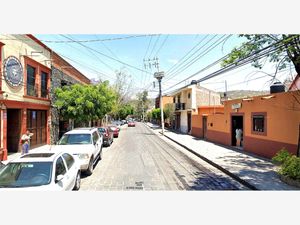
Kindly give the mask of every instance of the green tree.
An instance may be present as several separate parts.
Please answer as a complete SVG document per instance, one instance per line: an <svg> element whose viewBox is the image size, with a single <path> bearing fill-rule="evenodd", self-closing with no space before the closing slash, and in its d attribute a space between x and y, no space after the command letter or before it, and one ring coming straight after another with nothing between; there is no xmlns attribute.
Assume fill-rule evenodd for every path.
<svg viewBox="0 0 300 225"><path fill-rule="evenodd" d="M167 103L169 104L166 104L163 110L164 110L164 119L169 119L171 121L173 120L174 114L174 105L171 103Z"/></svg>
<svg viewBox="0 0 300 225"><path fill-rule="evenodd" d="M116 96L115 93L109 85L108 81L107 81L94 85L83 85L77 84L70 86L66 86L62 88L57 88L55 91L56 96L56 100L53 105L60 110L60 113L64 119L71 119L76 121L80 123L85 123L94 120L102 119L107 113L111 111L116 100Z"/></svg>
<svg viewBox="0 0 300 225"><path fill-rule="evenodd" d="M134 107L130 104L126 104L120 107L119 108L117 112L116 117L119 119L127 119L125 118L129 115L133 115L134 113Z"/></svg>
<svg viewBox="0 0 300 225"><path fill-rule="evenodd" d="M255 57L259 54L259 51L265 50L266 46L271 51L266 51L266 56L269 60L269 62L276 63L276 67L274 77L275 77L278 71L287 67L291 63L293 64L297 73L300 74L300 35L295 35L279 34L275 35L269 34L258 35L248 34L246 35L242 34L238 36L247 38L247 42L242 43L239 48L234 48L231 52L229 56L222 63L223 67L227 66L230 64L238 63L239 61L244 59L249 56L253 55L254 57L251 58L253 66L257 68L262 68L264 64L263 58L259 58Z"/></svg>
<svg viewBox="0 0 300 225"><path fill-rule="evenodd" d="M148 91L145 90L145 91L138 93L137 92L136 111L135 109L136 114L135 116L139 118L142 118L143 114L145 117L146 111L150 108L150 104L151 102L149 98L148 100Z"/></svg>

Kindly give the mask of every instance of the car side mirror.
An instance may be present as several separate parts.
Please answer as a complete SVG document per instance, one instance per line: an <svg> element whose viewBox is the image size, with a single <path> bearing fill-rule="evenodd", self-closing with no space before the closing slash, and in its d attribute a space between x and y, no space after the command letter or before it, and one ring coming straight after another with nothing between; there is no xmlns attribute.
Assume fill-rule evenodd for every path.
<svg viewBox="0 0 300 225"><path fill-rule="evenodd" d="M60 181L64 178L64 175L61 174L57 176L55 181L56 183Z"/></svg>

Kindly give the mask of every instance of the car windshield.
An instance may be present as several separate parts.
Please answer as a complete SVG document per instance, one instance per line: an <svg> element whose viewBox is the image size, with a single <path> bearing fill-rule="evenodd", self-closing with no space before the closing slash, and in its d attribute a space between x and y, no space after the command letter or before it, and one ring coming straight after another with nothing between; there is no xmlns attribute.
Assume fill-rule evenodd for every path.
<svg viewBox="0 0 300 225"><path fill-rule="evenodd" d="M117 130L117 128L112 126L112 127L109 128L113 131Z"/></svg>
<svg viewBox="0 0 300 225"><path fill-rule="evenodd" d="M98 128L98 131L102 133L106 133L106 132L105 128Z"/></svg>
<svg viewBox="0 0 300 225"><path fill-rule="evenodd" d="M10 163L0 170L0 188L13 188L28 187L45 185L51 183L52 169L52 162L18 162L14 163Z"/></svg>
<svg viewBox="0 0 300 225"><path fill-rule="evenodd" d="M61 145L65 145L82 144L91 144L91 135L89 134L64 134L60 140L58 144Z"/></svg>

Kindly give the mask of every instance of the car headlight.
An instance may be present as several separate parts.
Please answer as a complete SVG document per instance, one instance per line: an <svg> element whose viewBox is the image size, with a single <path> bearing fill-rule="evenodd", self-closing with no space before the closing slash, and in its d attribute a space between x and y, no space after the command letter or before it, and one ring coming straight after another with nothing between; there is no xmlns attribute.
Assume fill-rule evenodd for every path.
<svg viewBox="0 0 300 225"><path fill-rule="evenodd" d="M78 154L78 158L81 159L88 159L89 158L89 154Z"/></svg>

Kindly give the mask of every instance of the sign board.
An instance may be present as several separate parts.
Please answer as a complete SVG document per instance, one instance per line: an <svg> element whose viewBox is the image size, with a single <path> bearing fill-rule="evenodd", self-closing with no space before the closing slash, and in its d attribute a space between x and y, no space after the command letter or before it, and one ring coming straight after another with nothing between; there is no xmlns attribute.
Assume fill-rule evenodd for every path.
<svg viewBox="0 0 300 225"><path fill-rule="evenodd" d="M242 107L242 103L234 103L236 104L232 104L232 109L238 109Z"/></svg>
<svg viewBox="0 0 300 225"><path fill-rule="evenodd" d="M164 72L155 72L154 74L154 78L158 78L156 79L164 77Z"/></svg>
<svg viewBox="0 0 300 225"><path fill-rule="evenodd" d="M9 85L13 87L17 87L21 85L23 81L23 68L20 62L17 58L13 56L9 56L5 61L4 66L4 77L6 81Z"/></svg>

